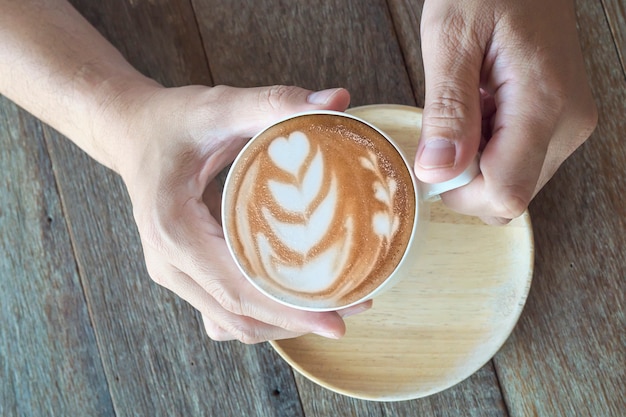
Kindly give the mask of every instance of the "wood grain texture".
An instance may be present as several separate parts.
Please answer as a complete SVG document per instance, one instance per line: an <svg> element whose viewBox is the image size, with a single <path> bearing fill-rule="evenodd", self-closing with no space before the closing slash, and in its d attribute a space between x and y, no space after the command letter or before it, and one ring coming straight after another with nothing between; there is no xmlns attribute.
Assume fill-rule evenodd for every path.
<svg viewBox="0 0 626 417"><path fill-rule="evenodd" d="M622 0L603 0L602 2L608 24L611 31L624 75L626 78L626 3Z"/></svg>
<svg viewBox="0 0 626 417"><path fill-rule="evenodd" d="M424 108L425 86L425 80L422 55L420 28L422 10L424 0L388 0L390 10L400 45L402 50L417 106L421 108Z"/></svg>
<svg viewBox="0 0 626 417"><path fill-rule="evenodd" d="M292 84L311 89L345 87L352 93L352 105L380 103L414 104L409 80L385 0L371 0L359 2L346 2L342 0L329 0L320 2L275 0L250 1L238 0L226 2L214 0L192 0L197 16L215 83L246 87L277 84Z"/></svg>
<svg viewBox="0 0 626 417"><path fill-rule="evenodd" d="M221 350L212 345L203 334L202 325L195 312L176 296L152 283L145 271L140 243L133 222L129 203L121 182L108 171L94 163L52 131L48 131L52 157L55 162L67 218L71 220L72 238L77 248L76 255L100 348L111 394L117 415L168 415L171 409L186 415L198 415L208 410L228 409L237 410L253 407L255 403L241 404L246 398L230 398L226 388L229 384L240 385L251 384L250 378L242 378L241 372L233 371L233 365L221 366L224 361L240 363L245 360L237 356L225 358Z"/></svg>
<svg viewBox="0 0 626 417"><path fill-rule="evenodd" d="M600 2L582 2L578 3L578 25L589 76L600 114L598 128L590 139L568 159L531 205L536 244L536 264L534 281L524 314L509 341L494 359L511 416L621 416L626 406L625 396L626 388L626 299L624 287L626 276L626 202L623 192L626 187L626 151L623 140L626 124L623 107L626 102L626 84Z"/></svg>
<svg viewBox="0 0 626 417"><path fill-rule="evenodd" d="M299 415L301 411L290 368L262 346L212 343L206 336L197 313L176 296L152 283L145 270L140 242L133 221L130 202L119 178L94 162L50 128L45 130L76 252L76 257L94 325L116 415L268 415ZM74 1L75 5L137 66L168 86L210 81L199 39L189 27L195 22L189 3L160 1L106 2ZM248 394L233 396L231 387Z"/></svg>
<svg viewBox="0 0 626 417"><path fill-rule="evenodd" d="M565 163L531 207L537 250L533 288L517 329L492 362L454 388L424 399L389 404L355 400L335 394L293 373L268 344L249 346L208 341L197 314L179 298L153 284L147 276L126 193L118 178L92 161L52 130L43 127L5 100L0 98L0 191L0 415L46 415L377 416L574 416L618 416L626 409L625 340L626 203L623 193L626 185L624 33L624 4L618 0L578 3L579 30L588 71L600 111L600 123L592 138ZM244 86L281 83L316 89L343 85L352 91L353 105L379 103L420 104L424 94L418 24L421 0L323 1L114 0L105 2L71 0L141 71L169 86L211 82Z"/></svg>
<svg viewBox="0 0 626 417"><path fill-rule="evenodd" d="M212 85L211 78L202 46L195 15L188 0L117 0L98 2L82 0L69 0L91 24L124 55L127 60L142 73L156 80L166 86L179 86L191 84Z"/></svg>
<svg viewBox="0 0 626 417"><path fill-rule="evenodd" d="M43 140L41 123L0 96L0 99L0 187L0 305L0 416L76 415L111 415L113 408L81 285L77 271L70 240L49 158Z"/></svg>

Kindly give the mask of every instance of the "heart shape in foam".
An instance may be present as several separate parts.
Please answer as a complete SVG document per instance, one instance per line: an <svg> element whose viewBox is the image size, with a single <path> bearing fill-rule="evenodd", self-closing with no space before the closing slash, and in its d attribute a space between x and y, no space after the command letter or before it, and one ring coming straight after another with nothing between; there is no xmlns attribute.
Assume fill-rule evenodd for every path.
<svg viewBox="0 0 626 417"><path fill-rule="evenodd" d="M281 169L297 177L299 172L303 165L309 153L310 145L307 136L301 132L297 131L290 134L288 138L282 137L278 137L272 141L268 148L268 153L273 163Z"/></svg>

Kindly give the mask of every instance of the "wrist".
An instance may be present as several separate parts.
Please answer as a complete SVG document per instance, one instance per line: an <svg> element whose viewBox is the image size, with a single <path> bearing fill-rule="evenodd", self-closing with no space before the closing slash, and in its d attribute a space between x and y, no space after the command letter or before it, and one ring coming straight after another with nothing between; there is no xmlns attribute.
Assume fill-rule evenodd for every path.
<svg viewBox="0 0 626 417"><path fill-rule="evenodd" d="M120 74L100 80L94 87L94 102L90 109L88 116L89 124L87 134L88 140L92 145L90 155L101 163L124 177L124 174L139 156L146 145L147 137L141 133L145 131L147 121L144 115L144 110L152 97L164 88L155 81L140 74L132 72L128 74Z"/></svg>

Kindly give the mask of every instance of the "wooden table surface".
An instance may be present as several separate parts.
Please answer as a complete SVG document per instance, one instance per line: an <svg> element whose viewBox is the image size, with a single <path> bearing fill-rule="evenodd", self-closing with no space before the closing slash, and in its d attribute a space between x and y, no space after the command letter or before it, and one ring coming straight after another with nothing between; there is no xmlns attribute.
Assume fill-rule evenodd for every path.
<svg viewBox="0 0 626 417"><path fill-rule="evenodd" d="M129 201L120 178L88 158L68 140L0 96L0 416L584 416L626 416L626 290L626 7L623 0L578 0L578 23L587 69L599 110L599 125L592 138L571 156L530 206L535 232L536 254L534 280L525 309L511 337L491 361L471 377L447 391L422 399L396 403L365 402L334 394L295 374L267 343L249 346L235 342L215 343L205 336L199 315L176 296L153 283L147 275ZM313 89L344 86L352 92L352 106L383 102L423 106L424 84L419 38L420 0L321 1L241 0L75 0L71 1L138 69L171 87L193 83L245 86L294 84Z"/></svg>

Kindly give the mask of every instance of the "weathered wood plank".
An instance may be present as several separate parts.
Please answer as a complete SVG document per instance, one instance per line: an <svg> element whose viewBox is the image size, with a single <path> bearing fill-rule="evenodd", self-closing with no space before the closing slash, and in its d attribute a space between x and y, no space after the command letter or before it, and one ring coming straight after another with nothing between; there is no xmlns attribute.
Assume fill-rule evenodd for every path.
<svg viewBox="0 0 626 417"><path fill-rule="evenodd" d="M625 392L626 388L626 298L624 287L626 276L626 232L626 206L623 191L626 186L626 149L623 143L626 121L623 116L626 99L626 84L600 2L582 2L578 3L578 24L588 72L599 109L600 116L598 128L590 140L569 159L531 205L536 244L536 272L526 309L513 335L494 360L511 416L547 415L552 416L570 416L574 415L605 416L622 415L626 406Z"/></svg>
<svg viewBox="0 0 626 417"><path fill-rule="evenodd" d="M365 401L338 394L327 390L319 385L312 382L303 376L296 374L296 378L303 406L307 416L325 417L338 416L385 416L382 403ZM399 413L399 403L390 403L391 409L389 415L405 415Z"/></svg>
<svg viewBox="0 0 626 417"><path fill-rule="evenodd" d="M120 179L94 162L51 129L46 129L50 151L64 204L83 284L103 357L104 368L117 414L122 415L295 415L302 414L291 370L262 346L250 347L234 343L214 344L206 337L200 320L195 311L176 296L152 283L145 270L140 242L133 221L130 203ZM72 3L141 70L167 85L180 85L211 82L192 11L186 1L127 1L95 2L77 0Z"/></svg>
<svg viewBox="0 0 626 417"><path fill-rule="evenodd" d="M213 0L192 0L196 11L211 70L215 83L246 87L277 84L297 85L312 89L347 87L352 95L352 105L379 103L415 104L411 94L410 85L385 2L381 0L350 2L335 0L320 2L267 0L251 2L244 0L224 2Z"/></svg>
<svg viewBox="0 0 626 417"><path fill-rule="evenodd" d="M211 78L202 47L195 16L188 0L117 0L101 2L92 2L84 0L70 0L74 7L102 33L116 48L120 50L129 62L141 72L167 86L179 86L193 83L211 85Z"/></svg>
<svg viewBox="0 0 626 417"><path fill-rule="evenodd" d="M412 48L417 45L416 32L417 23L409 19L397 20L397 16L404 12L400 8L392 9L397 24L409 26L405 28L394 28L391 12L385 1L345 2L339 0L314 3L302 1L286 2L266 0L252 3L244 1L223 2L206 0L193 0L212 73L215 83L242 86L278 84L294 84L313 89L342 86L352 92L352 105L379 103L397 103L415 105L417 97L424 97L423 81L419 81L420 53L408 54L400 48ZM441 395L413 402L381 404L350 399L325 390L298 375L297 380L305 414L311 416L350 415L439 415L456 412L457 408L482 411L476 415L506 415L493 368L488 366L476 376ZM400 45L395 35L396 31L406 33L406 43ZM404 63L407 57L411 60L411 80ZM419 9L413 8L410 12L412 16L419 15ZM418 87L413 92L411 82Z"/></svg>
<svg viewBox="0 0 626 417"><path fill-rule="evenodd" d="M39 143L25 145L23 133L1 136L0 167L13 174L0 180L5 198L0 200L0 301L0 314L12 325L0 326L0 414L119 415L394 415L453 415L458 409L479 415L506 415L490 364L455 388L422 400L388 404L370 403L337 396L298 376L302 407L289 369L267 345L249 347L234 343L211 343L204 335L197 314L177 297L151 283L144 270L142 256L124 188L118 178L96 164L49 129L44 128L69 226L61 224L62 215L37 123L2 102L9 129L20 129L14 114ZM494 360L511 415L618 415L624 408L625 317L624 305L626 207L624 199L626 157L621 138L626 127L622 113L626 99L623 70L600 4L579 2L579 25L589 73L600 109L600 125L592 139L565 164L532 205L537 245L537 272L526 310L514 334ZM244 86L281 83L317 88L344 85L353 92L353 105L383 102L421 104L423 93L417 19L420 6L392 0L387 10L382 1L309 3L272 1L254 3L194 0L215 82ZM192 12L185 1L130 1L92 2L75 0L75 4L143 71L168 85L212 82ZM91 335L81 290L83 284L94 328ZM66 228L70 227L78 264L72 257ZM280 23L291 16L296 24L281 27ZM615 40L623 53L624 41ZM103 359L99 363L96 339Z"/></svg>
<svg viewBox="0 0 626 417"><path fill-rule="evenodd" d="M417 106L423 108L424 104L425 86L425 80L422 55L420 29L421 18L424 1L420 0L415 1L409 0L388 0L391 15L393 19L397 34L399 43L406 63L406 67L410 78Z"/></svg>
<svg viewBox="0 0 626 417"><path fill-rule="evenodd" d="M608 23L613 37L621 65L625 78L626 76L626 2L619 0L602 0L603 5Z"/></svg>
<svg viewBox="0 0 626 417"><path fill-rule="evenodd" d="M78 273L71 243L49 158L43 139L41 123L0 96L0 184L0 304L0 403L0 416L84 415L112 415L113 408Z"/></svg>

